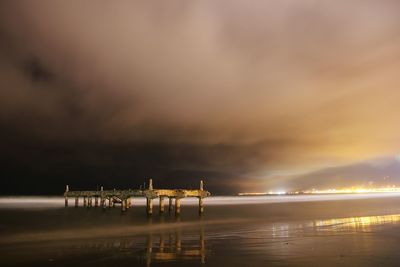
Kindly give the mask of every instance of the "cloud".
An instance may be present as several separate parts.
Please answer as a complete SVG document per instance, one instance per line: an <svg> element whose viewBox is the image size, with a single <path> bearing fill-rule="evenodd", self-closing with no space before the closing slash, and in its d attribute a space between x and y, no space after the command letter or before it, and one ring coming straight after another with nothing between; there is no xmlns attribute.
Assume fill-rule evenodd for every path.
<svg viewBox="0 0 400 267"><path fill-rule="evenodd" d="M399 180L400 166L399 161L394 158L379 158L368 161L360 162L349 165L327 168L301 175L292 176L291 179L280 181L279 186L294 190L309 190L313 188L323 189L334 188L341 188L353 186L357 187L376 186L387 186L398 185ZM272 186L278 186L277 184Z"/></svg>
<svg viewBox="0 0 400 267"><path fill-rule="evenodd" d="M26 3L21 1L3 1L0 7L0 87L0 126L3 143L1 158L16 168L5 171L7 186L14 177L58 176L62 173L78 174L82 168L92 173L86 184L94 183L102 175L121 183L134 174L140 173L138 181L153 173L161 179L180 183L185 177L209 176L209 185L226 193L234 188L249 189L263 185L265 180L283 173L282 182L293 174L309 172L328 167L336 167L391 154L398 153L399 75L399 4L395 1L350 1L345 5L333 2L304 0L271 2L214 1L153 3L142 1L122 1L117 4L103 1ZM119 174L115 174L114 162L117 166L124 165ZM43 165L44 173L33 166ZM47 160L38 164L38 156ZM69 151L79 159L64 154ZM65 182L59 179L54 184Z"/></svg>

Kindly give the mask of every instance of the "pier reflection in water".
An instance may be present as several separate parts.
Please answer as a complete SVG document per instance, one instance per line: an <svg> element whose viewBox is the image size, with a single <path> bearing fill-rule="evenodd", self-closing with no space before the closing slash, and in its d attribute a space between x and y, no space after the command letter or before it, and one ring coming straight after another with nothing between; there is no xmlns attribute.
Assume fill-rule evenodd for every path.
<svg viewBox="0 0 400 267"><path fill-rule="evenodd" d="M147 241L146 250L144 255L148 267L152 261L165 261L188 260L193 260L198 259L201 263L205 263L206 251L205 247L204 230L202 226L198 238L198 244L194 246L193 242L189 242L188 244L182 243L182 235L180 231L176 231L175 233L170 233L166 235L164 233L154 234L150 233L147 237Z"/></svg>
<svg viewBox="0 0 400 267"><path fill-rule="evenodd" d="M205 234L204 226L200 225L198 229L192 229L188 232L184 232L180 229L176 229L168 232L160 231L149 232L145 235L136 236L127 238L99 240L95 241L93 240L75 244L74 249L84 251L91 253L94 251L114 251L118 257L129 259L141 262L147 266L151 266L151 263L159 262L186 261L194 261L204 265L206 257Z"/></svg>

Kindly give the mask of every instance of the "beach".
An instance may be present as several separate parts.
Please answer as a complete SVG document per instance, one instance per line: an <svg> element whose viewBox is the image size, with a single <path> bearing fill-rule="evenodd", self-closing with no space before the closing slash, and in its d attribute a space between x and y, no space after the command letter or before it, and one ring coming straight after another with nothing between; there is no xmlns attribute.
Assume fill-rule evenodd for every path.
<svg viewBox="0 0 400 267"><path fill-rule="evenodd" d="M400 194L367 194L300 196L220 197L206 198L206 211L201 217L197 214L196 199L182 201L182 213L178 218L172 213L159 214L155 212L151 218L145 215L144 199L135 199L133 207L123 214L118 207L103 210L102 208L63 207L63 198L33 197L13 197L0 199L0 256L3 266L70 266L74 265L87 266L210 266L396 266L400 256L395 250L400 244Z"/></svg>

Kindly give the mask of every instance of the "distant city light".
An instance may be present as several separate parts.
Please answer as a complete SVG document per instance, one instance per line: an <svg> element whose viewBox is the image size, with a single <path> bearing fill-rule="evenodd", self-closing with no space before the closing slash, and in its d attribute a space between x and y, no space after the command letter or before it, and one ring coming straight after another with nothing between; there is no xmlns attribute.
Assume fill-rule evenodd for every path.
<svg viewBox="0 0 400 267"><path fill-rule="evenodd" d="M400 187L399 187L392 185L393 186L379 187L358 187L342 188L336 189L338 188L324 189L326 190L315 189L302 191L302 193L309 194L333 194L354 193L380 193L389 192L387 193L394 192L400 192Z"/></svg>
<svg viewBox="0 0 400 267"><path fill-rule="evenodd" d="M389 186L379 187L351 187L341 188L319 189L314 188L310 190L296 191L279 191L257 192L242 192L237 195L242 196L249 196L272 195L286 195L309 194L346 194L369 193L385 193L400 192L400 187L393 185Z"/></svg>
<svg viewBox="0 0 400 267"><path fill-rule="evenodd" d="M288 194L291 192L281 191L270 191L266 192L242 192L237 194L240 196L253 196L270 195L283 195Z"/></svg>

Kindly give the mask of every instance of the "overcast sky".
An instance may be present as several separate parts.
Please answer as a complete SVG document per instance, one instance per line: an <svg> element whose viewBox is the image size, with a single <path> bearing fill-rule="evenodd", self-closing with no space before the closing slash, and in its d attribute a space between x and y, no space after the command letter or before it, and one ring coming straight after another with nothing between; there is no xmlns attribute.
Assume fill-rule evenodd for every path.
<svg viewBox="0 0 400 267"><path fill-rule="evenodd" d="M204 178L208 189L220 193L361 184L400 179L398 154L400 150L400 3L396 1L351 0L347 1L296 0L246 1L236 0L190 1L29 1L0 1L0 158L2 162L0 188L1 194L57 194L67 182L73 188L89 188L102 184L108 187L137 187L151 176L156 186L181 187L197 187L199 179Z"/></svg>

